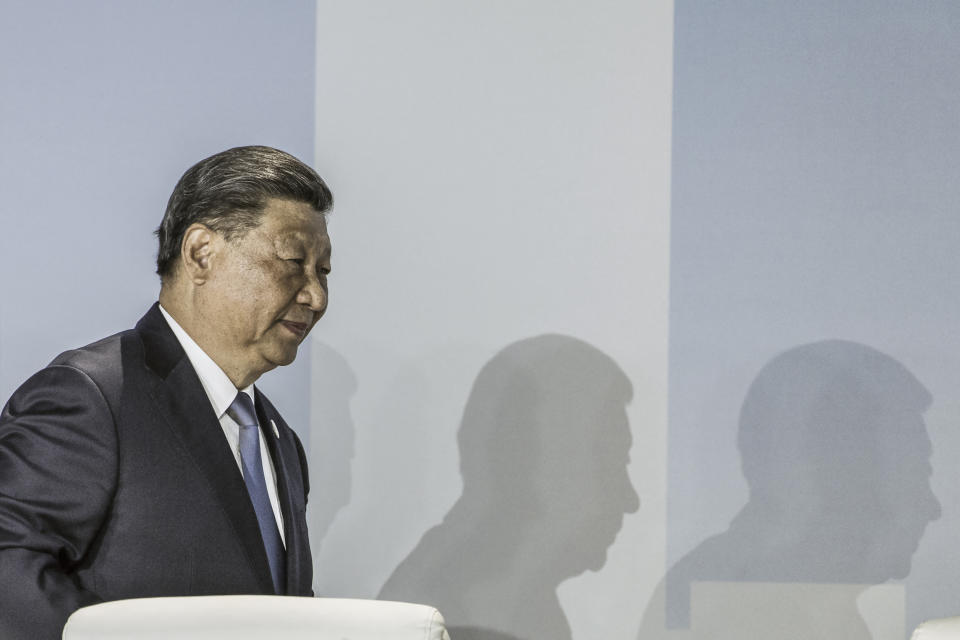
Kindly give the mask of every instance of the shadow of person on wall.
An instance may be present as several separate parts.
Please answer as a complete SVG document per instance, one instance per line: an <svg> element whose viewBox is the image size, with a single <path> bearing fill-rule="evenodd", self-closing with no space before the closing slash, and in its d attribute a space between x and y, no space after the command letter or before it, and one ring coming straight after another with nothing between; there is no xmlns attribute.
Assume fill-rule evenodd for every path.
<svg viewBox="0 0 960 640"><path fill-rule="evenodd" d="M922 415L932 400L928 392L902 364L875 349L853 342L834 340L798 346L772 359L751 384L741 410L738 444L750 498L725 532L707 539L670 569L647 609L637 638L785 638L866 640L872 637L857 608L857 598L868 586L908 576L913 555L928 523L940 516L940 506L929 485L931 445Z"/></svg>
<svg viewBox="0 0 960 640"><path fill-rule="evenodd" d="M350 401L357 391L357 380L353 371L343 356L329 346L314 340L311 349L311 433L308 457L312 487L308 503L308 517L311 548L314 558L318 557L321 544L340 510L349 503L351 493L351 465L354 455L355 430L350 410Z"/></svg>
<svg viewBox="0 0 960 640"><path fill-rule="evenodd" d="M383 599L420 602L436 606L444 615L455 640L569 640L570 629L556 594L558 584L587 570L599 570L606 563L606 552L622 526L623 515L637 510L640 504L627 474L631 437L625 407L632 395L631 385L622 370L608 356L580 340L560 335L545 335L509 344L482 368L466 405L458 438L464 492L440 524L428 531L388 580L378 596Z"/></svg>

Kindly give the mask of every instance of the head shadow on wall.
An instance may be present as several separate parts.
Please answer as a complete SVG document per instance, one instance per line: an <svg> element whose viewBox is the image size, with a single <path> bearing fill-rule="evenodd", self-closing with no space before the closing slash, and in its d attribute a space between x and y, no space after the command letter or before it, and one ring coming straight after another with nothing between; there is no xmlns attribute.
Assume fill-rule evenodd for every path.
<svg viewBox="0 0 960 640"><path fill-rule="evenodd" d="M925 526L940 515L940 506L929 485L931 445L922 415L932 401L930 394L901 363L869 346L848 341L830 340L800 346L784 352L763 367L749 389L742 406L737 441L750 500L733 519L728 530L705 540L670 569L644 616L639 638L656 638L663 629L685 630L708 629L710 637L719 638L762 632L776 639L774 619L794 637L871 638L856 606L856 597L868 586L906 577Z"/></svg>
<svg viewBox="0 0 960 640"><path fill-rule="evenodd" d="M464 492L439 525L429 530L383 586L380 598L421 602L434 605L443 613L456 640L569 639L570 629L555 593L560 582L585 571L603 568L607 551L622 526L623 515L639 508L639 501L627 475L631 437L625 407L633 395L629 379L611 358L585 342L562 335L545 335L513 343L499 352L479 373L466 405L458 436Z"/></svg>

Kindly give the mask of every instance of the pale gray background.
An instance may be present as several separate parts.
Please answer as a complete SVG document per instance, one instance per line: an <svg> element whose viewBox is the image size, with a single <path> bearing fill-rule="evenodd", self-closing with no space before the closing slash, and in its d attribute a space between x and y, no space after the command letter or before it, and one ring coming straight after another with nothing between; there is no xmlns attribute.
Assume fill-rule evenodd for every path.
<svg viewBox="0 0 960 640"><path fill-rule="evenodd" d="M317 158L327 158L338 204L329 224L334 245L330 311L315 332L312 461L328 454L329 433L347 439L332 446L354 454L349 469L313 466L315 492L337 494L311 520L319 594L434 601L464 638L631 638L664 566L664 526L669 157L672 6L669 2L442 1L366 2L324 0L318 3ZM597 381L614 381L621 370L633 392L623 417L624 399ZM512 368L525 370L527 381L510 390L494 390L489 377L505 383ZM580 371L588 353L611 366ZM460 536L469 523L484 523L473 539ZM460 473L463 466L486 468L487 478ZM384 585L408 557L406 576ZM572 340L587 345L581 352L566 351ZM342 371L339 382L332 383L326 370ZM439 544L426 533L439 526Z"/></svg>

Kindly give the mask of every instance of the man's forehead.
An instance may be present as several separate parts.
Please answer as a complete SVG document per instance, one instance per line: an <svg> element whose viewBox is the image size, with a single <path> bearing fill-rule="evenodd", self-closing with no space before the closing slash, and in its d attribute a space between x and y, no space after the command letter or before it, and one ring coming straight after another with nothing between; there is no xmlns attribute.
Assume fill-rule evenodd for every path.
<svg viewBox="0 0 960 640"><path fill-rule="evenodd" d="M317 240L328 241L325 216L307 203L282 200L270 199L264 209L257 230L271 239L296 240L312 241Z"/></svg>
<svg viewBox="0 0 960 640"><path fill-rule="evenodd" d="M291 248L297 248L314 249L320 253L329 253L331 248L331 243L325 228L318 229L286 229L273 234L270 237L276 249Z"/></svg>
<svg viewBox="0 0 960 640"><path fill-rule="evenodd" d="M284 228L272 230L267 230L266 235L270 238L278 242L304 242L329 243L329 239L325 226L310 228Z"/></svg>

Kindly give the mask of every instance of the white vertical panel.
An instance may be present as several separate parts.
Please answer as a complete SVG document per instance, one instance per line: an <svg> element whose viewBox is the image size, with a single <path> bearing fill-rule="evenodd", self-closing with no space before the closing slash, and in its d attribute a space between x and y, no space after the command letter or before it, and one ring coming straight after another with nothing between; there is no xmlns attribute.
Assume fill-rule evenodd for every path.
<svg viewBox="0 0 960 640"><path fill-rule="evenodd" d="M508 344L547 332L576 337L612 358L634 384L628 413L634 438L630 476L641 501L640 511L627 517L602 571L569 579L560 589L562 606L576 638L628 638L634 633L644 604L663 571L664 530L672 2L354 2L318 2L316 163L338 199L330 224L334 248L330 311L314 337L311 457L314 482L311 514L319 594L372 597L428 529L441 521L462 490L457 435L464 407L480 368Z"/></svg>

